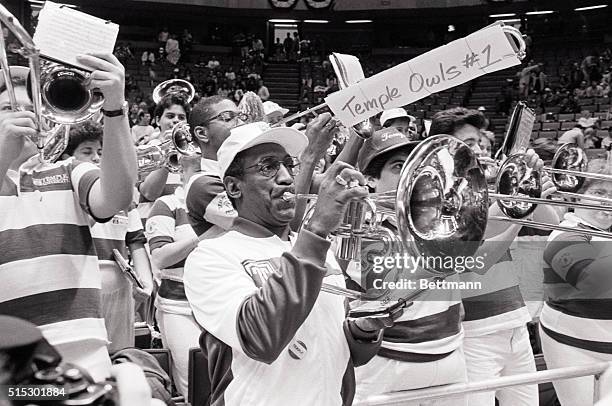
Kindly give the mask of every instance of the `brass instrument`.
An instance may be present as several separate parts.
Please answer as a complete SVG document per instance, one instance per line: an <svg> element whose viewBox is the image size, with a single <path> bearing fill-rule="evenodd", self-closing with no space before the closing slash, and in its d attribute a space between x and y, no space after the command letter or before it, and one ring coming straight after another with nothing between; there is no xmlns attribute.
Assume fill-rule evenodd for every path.
<svg viewBox="0 0 612 406"><path fill-rule="evenodd" d="M163 82L157 85L154 89L152 94L152 98L155 104L159 104L163 97L169 94L179 94L184 95L189 103L194 99L195 95L195 89L191 83L185 80L181 79L171 79Z"/></svg>
<svg viewBox="0 0 612 406"><path fill-rule="evenodd" d="M6 27L22 45L15 52L28 59L29 65L28 85L27 89L33 104L34 112L37 118L37 136L33 140L39 149L39 157L42 162L56 161L63 151L62 145L66 146L68 141L68 128L62 127L50 128L49 122L64 125L69 125L88 120L100 109L104 101L102 93L96 89L92 90L87 89L87 82L89 78L89 73L44 59L40 54L31 37L18 21L4 6L0 5L0 28ZM12 110L23 108L17 104L14 87L12 81L12 74L19 72L23 74L24 67L9 67L4 37L0 34L0 66L8 94Z"/></svg>
<svg viewBox="0 0 612 406"><path fill-rule="evenodd" d="M182 168L180 164L180 155L191 157L201 154L198 148L194 145L191 133L188 124L182 122L175 125L171 133L170 139L165 140L160 144L137 147L138 171L141 175L166 166L170 172L175 173L181 172Z"/></svg>

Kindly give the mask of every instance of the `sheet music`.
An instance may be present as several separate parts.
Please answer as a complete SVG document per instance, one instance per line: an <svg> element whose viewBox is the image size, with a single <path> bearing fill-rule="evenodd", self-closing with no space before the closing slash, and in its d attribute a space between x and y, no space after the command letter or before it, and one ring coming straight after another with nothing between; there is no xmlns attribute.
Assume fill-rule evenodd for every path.
<svg viewBox="0 0 612 406"><path fill-rule="evenodd" d="M76 55L91 53L112 53L114 48L119 29L118 25L59 4L47 1L39 14L39 21L33 39L43 56L60 62L79 67L86 70L90 70L77 62Z"/></svg>
<svg viewBox="0 0 612 406"><path fill-rule="evenodd" d="M363 70L358 58L352 55L335 53L332 53L329 58L338 79L339 88L343 89L349 86L357 83L365 78Z"/></svg>

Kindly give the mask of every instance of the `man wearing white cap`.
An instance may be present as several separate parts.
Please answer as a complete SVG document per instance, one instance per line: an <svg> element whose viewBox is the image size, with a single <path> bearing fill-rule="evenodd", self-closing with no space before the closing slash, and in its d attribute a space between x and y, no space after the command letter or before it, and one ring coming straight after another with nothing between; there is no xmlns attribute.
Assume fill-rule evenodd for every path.
<svg viewBox="0 0 612 406"><path fill-rule="evenodd" d="M200 344L208 359L212 405L342 405L351 403L354 389L352 366L366 363L379 348L382 324L372 319L345 320L344 298L320 291L323 282L344 287L344 278L329 248L328 235L338 226L347 203L367 196L364 177L346 163L336 163L328 171L322 184L312 221L298 234L290 232L289 225L295 214L294 178L299 168L298 157L308 144L307 136L294 129L285 127L271 128L265 122L257 122L234 128L217 153L220 173L229 197L238 213L231 229L216 238L203 240L186 260L184 277L185 289L196 320L204 329Z"/></svg>
<svg viewBox="0 0 612 406"><path fill-rule="evenodd" d="M265 101L263 104L264 109L264 113L266 117L266 122L272 125L277 123L282 120L282 118L290 111L287 109L282 107L276 103L271 101Z"/></svg>
<svg viewBox="0 0 612 406"><path fill-rule="evenodd" d="M577 144L581 148L585 148L585 137L595 131L591 128L595 125L597 119L590 118L586 118L582 117L578 121L575 126L571 129L565 132L559 137L558 142L559 145L570 143Z"/></svg>
<svg viewBox="0 0 612 406"><path fill-rule="evenodd" d="M408 114L404 108L392 108L394 109L384 110L380 117L380 123L383 128L393 127L403 134L408 136L412 140L417 140L416 118Z"/></svg>

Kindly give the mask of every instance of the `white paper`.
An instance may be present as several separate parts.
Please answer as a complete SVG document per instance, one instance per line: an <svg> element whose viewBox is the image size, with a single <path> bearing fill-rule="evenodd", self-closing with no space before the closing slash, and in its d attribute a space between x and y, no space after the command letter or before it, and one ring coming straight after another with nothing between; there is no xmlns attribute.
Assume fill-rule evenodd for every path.
<svg viewBox="0 0 612 406"><path fill-rule="evenodd" d="M339 88L343 89L359 82L365 78L365 74L358 58L352 55L335 53L332 53L329 58L335 73L338 80Z"/></svg>
<svg viewBox="0 0 612 406"><path fill-rule="evenodd" d="M86 70L90 70L77 62L76 56L88 53L113 53L119 29L118 25L73 9L51 2L47 0L39 15L39 21L33 39L36 46L44 56L54 60L76 66Z"/></svg>
<svg viewBox="0 0 612 406"><path fill-rule="evenodd" d="M480 76L520 64L520 62L509 41L499 25L492 25L461 39L454 41L366 79L328 96L325 100L329 107L338 119L346 126L352 126L386 109L407 105L430 95L462 84Z"/></svg>

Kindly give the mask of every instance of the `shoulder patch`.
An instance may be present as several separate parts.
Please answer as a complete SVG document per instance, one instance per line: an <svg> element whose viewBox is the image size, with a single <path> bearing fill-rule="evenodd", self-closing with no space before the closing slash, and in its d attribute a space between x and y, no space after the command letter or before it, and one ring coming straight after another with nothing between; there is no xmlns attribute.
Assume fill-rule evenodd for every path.
<svg viewBox="0 0 612 406"><path fill-rule="evenodd" d="M273 258L265 260L246 260L242 261L242 265L247 274L252 278L255 283L257 287L262 287L265 282L266 282L270 275L274 273L278 268L279 263L278 258Z"/></svg>

